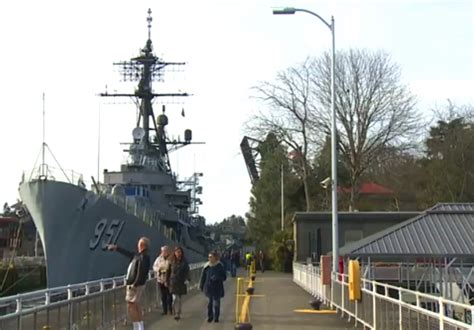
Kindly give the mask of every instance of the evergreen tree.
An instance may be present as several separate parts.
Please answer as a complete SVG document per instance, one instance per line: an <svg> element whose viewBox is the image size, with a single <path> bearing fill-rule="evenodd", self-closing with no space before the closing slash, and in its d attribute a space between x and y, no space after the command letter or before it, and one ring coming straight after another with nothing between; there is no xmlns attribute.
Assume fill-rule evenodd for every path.
<svg viewBox="0 0 474 330"><path fill-rule="evenodd" d="M450 113L450 118L443 120L439 120L436 125L430 128L429 136L426 141L426 156L422 162L428 177L426 182L425 199L424 197L425 204L434 204L438 202L472 202L474 199L474 171L473 167L474 159L474 122L473 118L461 113L454 107L449 109ZM474 114L474 108L470 107L470 114ZM449 107L453 107L450 103Z"/></svg>
<svg viewBox="0 0 474 330"><path fill-rule="evenodd" d="M280 143L274 134L269 133L266 138L259 146L259 151L261 156L260 167L260 179L252 188L252 195L250 199L250 210L247 214L248 238L260 249L266 250L270 247L274 233L281 231L281 170L283 165L284 185L284 204L286 217L285 218L285 227L289 222L291 217L296 210L304 209L305 201L301 182L295 175L292 170L291 165L287 157L286 149Z"/></svg>

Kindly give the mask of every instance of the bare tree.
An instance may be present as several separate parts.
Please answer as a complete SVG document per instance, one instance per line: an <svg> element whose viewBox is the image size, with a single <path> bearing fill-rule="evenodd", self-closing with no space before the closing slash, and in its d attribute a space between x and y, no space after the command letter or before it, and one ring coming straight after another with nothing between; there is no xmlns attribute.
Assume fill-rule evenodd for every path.
<svg viewBox="0 0 474 330"><path fill-rule="evenodd" d="M306 61L300 65L278 73L275 82L263 82L253 88L256 92L256 98L262 101L269 111L261 112L253 118L251 118L247 124L246 130L251 134L263 140L263 136L269 132L273 132L279 140L284 142L288 146L296 152L301 168L301 175L304 187L306 206L306 210L309 211L311 207L308 184L309 166L308 160L314 152L315 143L311 143L313 134L312 129L313 127L310 121L310 112L316 110L312 106L314 102L310 101L311 94L310 90L311 86L311 75L309 63Z"/></svg>
<svg viewBox="0 0 474 330"><path fill-rule="evenodd" d="M337 115L338 142L339 152L350 174L351 188L350 209L354 208L358 185L360 177L373 161L383 161L380 157L386 147L393 147L399 149L404 149L410 145L410 139L419 127L420 118L415 108L415 98L400 81L400 68L392 62L388 54L380 51L374 52L364 50L351 49L351 50L338 52L336 57L335 84L335 107ZM328 53L311 61L311 93L316 102L317 111L311 112L311 122L326 132L330 133L330 106L331 102L330 77L330 57Z"/></svg>

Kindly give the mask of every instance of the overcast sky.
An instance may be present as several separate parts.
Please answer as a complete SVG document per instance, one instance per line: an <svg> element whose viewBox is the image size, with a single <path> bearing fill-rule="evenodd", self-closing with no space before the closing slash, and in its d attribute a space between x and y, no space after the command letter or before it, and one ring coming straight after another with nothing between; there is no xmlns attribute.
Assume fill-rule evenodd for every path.
<svg viewBox="0 0 474 330"><path fill-rule="evenodd" d="M155 84L155 91L176 87L193 94L184 104L169 105L167 112L170 120L169 133L178 136L186 128L193 129L194 141L206 141L205 145L189 146L171 155L173 168L183 179L196 171L204 173L201 213L211 222L219 221L232 214L244 215L248 208L250 181L239 147L243 134L242 124L262 106L251 98L251 87L264 80L272 80L278 71L303 61L307 56L318 55L330 48L330 31L314 17L301 13L291 16L272 16L271 8L289 5L312 10L328 20L334 15L336 22L336 49L355 47L386 50L402 68L403 80L417 96L419 109L426 112L437 104L442 104L449 98L458 103L474 102L474 44L473 1L452 0L438 1L409 0L346 1L220 0L126 1L44 1L0 1L0 62L2 66L0 77L0 141L1 145L0 202L14 202L18 196L17 189L23 170L32 169L40 149L42 137L42 93L46 92L46 141L62 167L83 173L86 179L97 176L98 120L101 113L101 140L100 169L118 170L123 157L121 142L129 142L136 117L136 107L126 100L115 102L97 97L104 89L131 92L134 85L119 82L119 76L111 63L135 57L147 38L146 16L148 7L153 11L152 39L156 54L168 61L187 61L185 72L169 76L168 85ZM52 158L48 156L47 162L56 167ZM179 116L183 106L187 117Z"/></svg>

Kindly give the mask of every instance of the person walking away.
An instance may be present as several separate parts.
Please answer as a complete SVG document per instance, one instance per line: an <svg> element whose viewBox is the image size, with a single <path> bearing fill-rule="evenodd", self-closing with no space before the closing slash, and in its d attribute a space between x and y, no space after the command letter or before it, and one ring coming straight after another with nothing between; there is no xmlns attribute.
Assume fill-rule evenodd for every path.
<svg viewBox="0 0 474 330"><path fill-rule="evenodd" d="M223 283L226 279L226 272L223 265L219 260L219 256L217 252L213 251L208 255L208 263L204 267L201 276L199 289L204 292L209 299L207 313L208 317L207 322L219 322L220 312L220 300L225 296Z"/></svg>
<svg viewBox="0 0 474 330"><path fill-rule="evenodd" d="M238 251L232 250L231 255L231 275L232 277L236 277L236 271L238 266L239 260L239 256L237 252Z"/></svg>
<svg viewBox="0 0 474 330"><path fill-rule="evenodd" d="M265 270L264 264L265 260L265 256L263 251L261 249L258 254L258 260L260 268L262 272L262 274Z"/></svg>
<svg viewBox="0 0 474 330"><path fill-rule="evenodd" d="M250 267L252 256L250 252L248 252L245 254L246 268L248 271L250 268Z"/></svg>
<svg viewBox="0 0 474 330"><path fill-rule="evenodd" d="M223 251L220 261L221 261L223 265L226 272L230 270L230 260L229 253L227 251Z"/></svg>
<svg viewBox="0 0 474 330"><path fill-rule="evenodd" d="M184 255L184 250L180 247L176 247L172 258L170 262L168 273L167 271L168 277L167 281L169 284L169 290L172 295L173 299L173 311L175 320L179 320L181 318L182 302L182 295L187 294L187 283L190 280L189 275L190 268L188 263Z"/></svg>
<svg viewBox="0 0 474 330"><path fill-rule="evenodd" d="M168 283L167 282L169 266L170 266L170 251L169 247L165 245L166 246L161 247L161 253L156 259L153 266L153 270L155 271L161 298L162 310L163 308L162 315L166 315L167 313L172 314L172 296L169 291Z"/></svg>
<svg viewBox="0 0 474 330"><path fill-rule="evenodd" d="M114 244L107 245L107 249L111 251L116 251L130 258L131 260L127 270L126 279L126 295L125 299L127 302L128 312L133 323L133 330L144 330L143 318L140 306L140 300L147 280L150 267L150 258L148 254L149 244L150 246L149 239L145 237L141 237L138 242L137 247L138 252L136 253L129 251Z"/></svg>

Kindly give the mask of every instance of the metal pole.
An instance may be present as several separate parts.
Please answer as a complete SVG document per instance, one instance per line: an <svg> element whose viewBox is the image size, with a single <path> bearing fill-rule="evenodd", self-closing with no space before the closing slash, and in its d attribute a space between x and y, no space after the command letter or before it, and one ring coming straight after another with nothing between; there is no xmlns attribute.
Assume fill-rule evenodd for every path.
<svg viewBox="0 0 474 330"><path fill-rule="evenodd" d="M284 231L284 179L283 164L281 164L281 231Z"/></svg>
<svg viewBox="0 0 474 330"><path fill-rule="evenodd" d="M45 176L46 175L45 170L45 94L44 91L42 95L43 117L43 129L42 140L43 138L42 145L42 163L40 169L40 174L41 176Z"/></svg>
<svg viewBox="0 0 474 330"><path fill-rule="evenodd" d="M100 182L100 165L101 139L101 106L100 101L99 101L98 127L98 137L97 156L97 181Z"/></svg>
<svg viewBox="0 0 474 330"><path fill-rule="evenodd" d="M332 180L332 240L333 262L333 272L338 272L338 267L339 253L338 249L339 245L338 224L338 216L337 175L337 145L336 122L335 99L335 21L332 15L331 20L332 48L331 65L331 121L332 119L331 128L331 154L332 172L331 170Z"/></svg>
<svg viewBox="0 0 474 330"><path fill-rule="evenodd" d="M38 257L38 248L39 238L39 234L37 229L35 229L35 240L34 251L35 257Z"/></svg>
<svg viewBox="0 0 474 330"><path fill-rule="evenodd" d="M193 193L193 197L194 205L193 212L196 213L197 213L197 205L196 196L197 178L197 174L198 173L194 172L192 193Z"/></svg>
<svg viewBox="0 0 474 330"><path fill-rule="evenodd" d="M273 14L278 15L284 14L285 15L291 15L297 12L304 12L312 15L316 17L330 29L332 37L331 75L331 148L332 168L331 172L332 192L332 240L333 262L333 272L337 272L339 255L338 250L338 223L337 190L337 145L336 122L335 99L335 21L333 16L331 16L331 24L330 24L317 14L309 10L298 8L287 7L283 9L277 9L273 10Z"/></svg>

